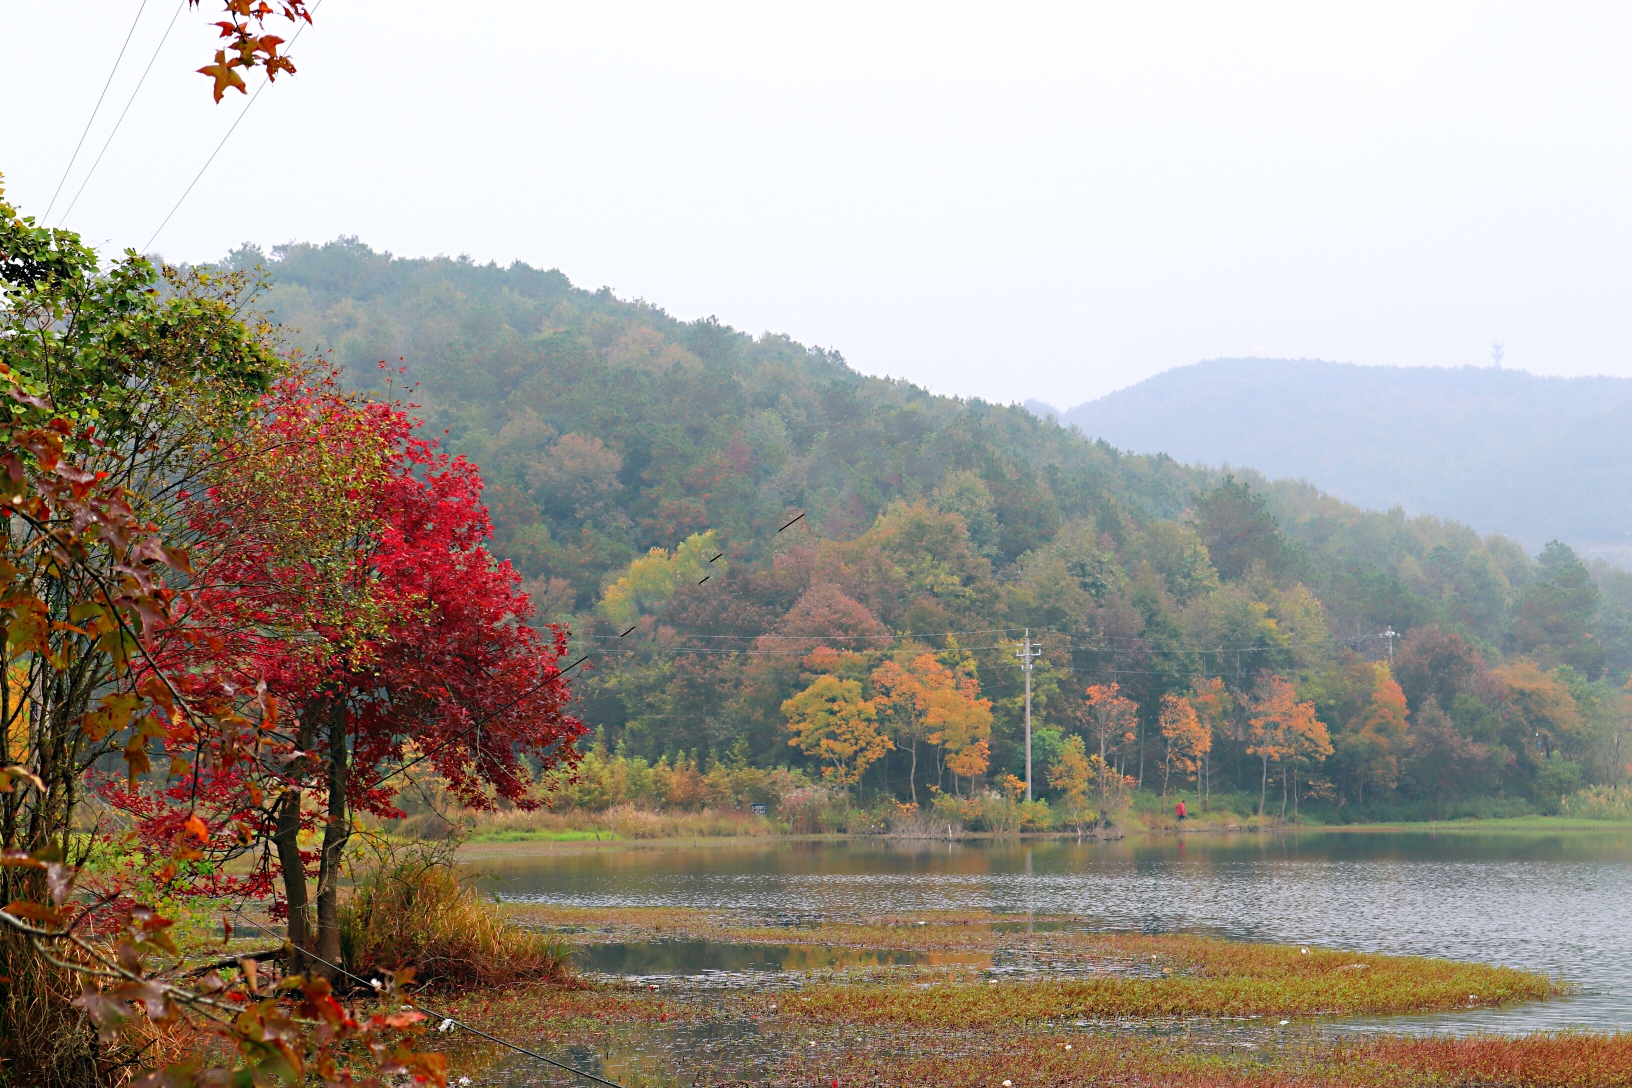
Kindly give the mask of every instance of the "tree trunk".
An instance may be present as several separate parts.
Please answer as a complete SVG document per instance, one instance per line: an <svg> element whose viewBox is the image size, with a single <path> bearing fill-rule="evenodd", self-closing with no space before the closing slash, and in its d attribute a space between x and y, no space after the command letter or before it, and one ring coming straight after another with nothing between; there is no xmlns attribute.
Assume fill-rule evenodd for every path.
<svg viewBox="0 0 1632 1088"><path fill-rule="evenodd" d="M278 804L273 840L277 851L288 910L287 937L292 949L286 972L290 974L305 974L311 967L305 953L311 950L312 923L309 890L298 843L303 792L298 783L310 770L309 760L302 758L291 766L290 773L296 784L286 791ZM312 747L312 728L308 715L302 715L297 732L297 746L303 753Z"/></svg>
<svg viewBox="0 0 1632 1088"><path fill-rule="evenodd" d="M915 807L917 803L915 779L917 756L917 738L914 733L911 737L911 760L909 772L909 789L912 803Z"/></svg>
<svg viewBox="0 0 1632 1088"><path fill-rule="evenodd" d="M349 818L347 793L349 766L347 747L347 722L344 703L338 698L331 701L326 708L329 741L327 814L324 832L317 892L317 956L338 968L342 966L339 906L339 878L344 849L349 838ZM338 982L338 971L320 964L319 968L331 982Z"/></svg>
<svg viewBox="0 0 1632 1088"><path fill-rule="evenodd" d="M1141 716L1136 727L1136 742L1139 748L1139 763L1137 779L1139 789L1143 789L1143 777L1145 766L1145 743L1143 739L1143 720Z"/></svg>
<svg viewBox="0 0 1632 1088"><path fill-rule="evenodd" d="M1286 813L1288 794L1287 783L1288 785L1288 771L1287 767L1283 765L1283 799L1280 814L1280 820L1284 823Z"/></svg>
<svg viewBox="0 0 1632 1088"><path fill-rule="evenodd" d="M1265 807L1267 795L1267 755L1262 757L1263 770L1261 781L1261 787L1260 804L1258 810L1258 814L1262 817L1265 813Z"/></svg>

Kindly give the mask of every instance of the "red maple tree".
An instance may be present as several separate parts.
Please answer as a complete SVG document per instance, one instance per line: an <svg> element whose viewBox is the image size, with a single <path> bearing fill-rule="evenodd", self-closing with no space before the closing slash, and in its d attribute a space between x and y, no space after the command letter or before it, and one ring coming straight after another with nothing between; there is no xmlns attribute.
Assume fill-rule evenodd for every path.
<svg viewBox="0 0 1632 1088"><path fill-rule="evenodd" d="M564 709L570 697L561 667L568 636L559 626L530 627L531 604L510 564L496 561L484 546L492 531L476 466L440 451L402 407L345 394L330 372L308 371L279 384L266 398L258 425L223 451L219 481L191 501L196 577L159 658L169 668L207 666L246 694L269 693L285 721L258 722L290 742L279 758L219 765L156 794L119 798L155 842L174 835L181 821L199 819L218 863L200 890L272 894L274 856L297 962L288 967L328 974L340 956L338 874L355 812L400 816L393 802L404 781L393 769L425 759L468 806L489 807L500 798L529 808L534 771L574 760L583 725ZM257 849L263 861L252 876L223 877L220 862ZM303 851L297 840L301 830L322 826L321 848ZM316 868L316 897L307 883Z"/></svg>

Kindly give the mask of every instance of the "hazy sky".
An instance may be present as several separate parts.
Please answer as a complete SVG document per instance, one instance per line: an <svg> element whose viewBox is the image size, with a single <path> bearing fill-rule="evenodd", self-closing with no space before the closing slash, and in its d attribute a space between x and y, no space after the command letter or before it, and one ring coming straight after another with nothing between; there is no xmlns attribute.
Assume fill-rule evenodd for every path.
<svg viewBox="0 0 1632 1088"><path fill-rule="evenodd" d="M579 284L644 298L683 318L702 316L840 349L861 370L909 378L941 392L1074 404L1172 366L1223 355L1309 356L1371 364L1488 364L1492 340L1505 343L1507 364L1541 373L1632 373L1632 63L1627 63L1632 5L1509 3L947 4L447 3L324 1L292 52L301 73L264 94L152 248L171 258L212 259L245 239L265 245L352 235L401 255L459 254L560 268ZM142 0L0 0L0 164L13 202L43 213ZM68 224L99 245L142 247L241 110L239 95L214 106L204 76L218 0L181 16ZM177 8L177 0L150 0L51 221L59 219Z"/></svg>

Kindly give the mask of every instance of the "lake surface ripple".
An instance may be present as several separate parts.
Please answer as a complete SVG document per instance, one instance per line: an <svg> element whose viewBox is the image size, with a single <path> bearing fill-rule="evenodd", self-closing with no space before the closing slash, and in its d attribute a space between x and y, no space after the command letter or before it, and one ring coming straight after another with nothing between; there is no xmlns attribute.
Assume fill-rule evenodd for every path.
<svg viewBox="0 0 1632 1088"><path fill-rule="evenodd" d="M1624 832L1498 833L1426 831L1140 837L1105 843L1050 840L917 843L884 840L792 841L528 851L523 847L471 858L504 899L578 906L678 906L742 912L745 919L814 914L833 920L920 910L959 910L1076 915L1086 927L1151 932L1193 931L1236 938L1473 960L1541 971L1580 985L1577 997L1509 1009L1386 1019L1355 1024L1361 1029L1515 1032L1580 1027L1604 1030L1632 1029L1632 834Z"/></svg>

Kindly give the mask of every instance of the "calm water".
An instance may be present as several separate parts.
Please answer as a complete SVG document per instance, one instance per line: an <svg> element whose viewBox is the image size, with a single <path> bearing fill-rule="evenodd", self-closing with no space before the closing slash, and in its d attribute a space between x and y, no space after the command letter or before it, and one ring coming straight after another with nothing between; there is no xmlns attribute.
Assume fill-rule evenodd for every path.
<svg viewBox="0 0 1632 1088"><path fill-rule="evenodd" d="M1073 914L1090 926L1148 931L1197 931L1244 939L1313 943L1356 950L1433 955L1522 967L1561 976L1584 988L1578 997L1512 1009L1373 1022L1394 1029L1530 1031L1571 1026L1632 1030L1632 833L1539 834L1330 832L1277 836L1150 837L1109 843L1041 842L910 844L878 841L762 843L492 854L472 859L505 898L584 906L679 906L742 910L745 915L842 919L863 913L956 909Z"/></svg>

